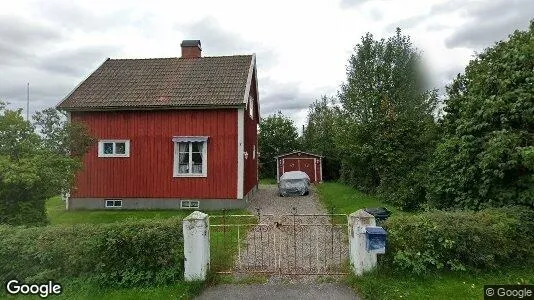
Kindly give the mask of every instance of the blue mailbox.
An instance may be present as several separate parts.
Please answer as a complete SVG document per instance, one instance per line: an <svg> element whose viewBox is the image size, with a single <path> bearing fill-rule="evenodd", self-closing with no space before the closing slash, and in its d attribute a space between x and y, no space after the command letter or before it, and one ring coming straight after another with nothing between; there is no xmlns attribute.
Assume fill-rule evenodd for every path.
<svg viewBox="0 0 534 300"><path fill-rule="evenodd" d="M369 226L365 228L366 239L366 243L367 251L369 252L381 254L385 253L386 239L387 233L382 227L376 226Z"/></svg>

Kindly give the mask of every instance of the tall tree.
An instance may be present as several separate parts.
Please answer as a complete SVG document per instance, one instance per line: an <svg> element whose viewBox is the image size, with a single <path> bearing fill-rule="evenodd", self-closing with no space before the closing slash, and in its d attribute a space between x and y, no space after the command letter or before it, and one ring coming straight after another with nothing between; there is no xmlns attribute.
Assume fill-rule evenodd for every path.
<svg viewBox="0 0 534 300"><path fill-rule="evenodd" d="M41 120L49 119L49 125L58 129L53 131L45 130L38 135L35 128L42 125L39 121L33 124L23 119L21 109L15 110L7 109L4 103L0 103L0 223L16 225L26 224L37 225L48 223L45 208L45 201L50 197L55 196L70 188L76 171L81 167L81 152L86 150L91 142L84 127L80 125L71 125L54 118L54 112L41 113ZM79 149L62 149L59 145L77 145ZM66 139L56 132L71 132ZM77 156L69 153L77 153Z"/></svg>
<svg viewBox="0 0 534 300"><path fill-rule="evenodd" d="M302 141L302 146L303 150L319 154L323 156L323 176L326 180L339 178L340 164L340 159L335 143L334 138L336 127L336 121L339 114L339 110L335 103L335 99L324 96L310 105L308 112L306 125L303 132Z"/></svg>
<svg viewBox="0 0 534 300"><path fill-rule="evenodd" d="M291 119L285 116L280 111L276 114L271 115L261 120L260 124L259 141L260 154L259 158L260 166L260 177L265 178L276 178L276 167L275 156L296 150L300 148L297 129Z"/></svg>
<svg viewBox="0 0 534 300"><path fill-rule="evenodd" d="M447 89L446 113L441 123L443 134L435 153L435 158L431 165L432 179L429 183L429 200L433 205L441 208L456 207L478 209L488 206L502 206L520 203L534 208L534 19L527 31L517 31L511 35L507 41L502 41L478 55L466 68L464 74L458 76Z"/></svg>
<svg viewBox="0 0 534 300"><path fill-rule="evenodd" d="M408 209L417 207L425 198L423 186L419 185L423 165L432 149L435 135L435 124L433 115L437 102L437 94L435 90L427 90L420 52L412 45L409 37L404 36L398 28L396 34L388 39L375 40L370 33L363 36L360 43L356 45L354 54L350 57L347 69L347 80L341 87L339 96L342 107L342 115L337 131L336 140L341 152L342 162L342 179L367 191L376 191L386 200L402 206Z"/></svg>

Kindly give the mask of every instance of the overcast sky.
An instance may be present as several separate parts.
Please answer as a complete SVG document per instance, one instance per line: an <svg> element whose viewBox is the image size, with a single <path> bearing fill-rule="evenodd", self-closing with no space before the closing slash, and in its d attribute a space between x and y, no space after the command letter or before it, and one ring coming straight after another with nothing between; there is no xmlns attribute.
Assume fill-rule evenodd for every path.
<svg viewBox="0 0 534 300"><path fill-rule="evenodd" d="M55 105L103 62L107 58L180 57L180 42L184 39L201 39L204 56L257 53L261 114L265 116L279 110L292 117L299 127L304 123L309 104L322 95L334 96L345 77L346 64L354 46L367 31L379 38L392 36L396 27L401 27L423 53L429 64L431 81L436 88L442 89L457 73L461 72L474 53L504 38L516 29L527 29L529 20L534 17L534 0L483 0L478 1L458 0L322 0L216 1L100 0L78 1L68 0L0 1L0 99L11 103L12 107L25 107L26 83L30 83L31 112Z"/></svg>

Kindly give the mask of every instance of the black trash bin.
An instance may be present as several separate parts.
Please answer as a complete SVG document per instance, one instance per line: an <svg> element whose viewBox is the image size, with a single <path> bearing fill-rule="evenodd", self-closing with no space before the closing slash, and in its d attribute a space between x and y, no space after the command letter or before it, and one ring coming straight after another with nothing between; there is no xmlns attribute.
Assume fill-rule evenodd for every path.
<svg viewBox="0 0 534 300"><path fill-rule="evenodd" d="M365 208L364 210L370 214L374 216L377 223L380 223L386 220L391 214L391 213L387 208L383 207L378 207L374 208Z"/></svg>

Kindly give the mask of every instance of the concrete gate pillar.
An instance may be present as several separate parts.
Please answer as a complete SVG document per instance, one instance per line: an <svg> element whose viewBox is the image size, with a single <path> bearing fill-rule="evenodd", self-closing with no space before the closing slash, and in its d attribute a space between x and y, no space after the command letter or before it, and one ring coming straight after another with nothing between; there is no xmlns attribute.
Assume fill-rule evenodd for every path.
<svg viewBox="0 0 534 300"><path fill-rule="evenodd" d="M349 215L349 253L352 270L358 276L363 274L363 273L372 269L377 265L377 253L367 251L366 242L366 227L371 226L376 226L376 222L374 216L361 209Z"/></svg>
<svg viewBox="0 0 534 300"><path fill-rule="evenodd" d="M183 219L184 254L184 277L185 281L205 280L209 269L210 261L210 243L209 220L208 215L199 211L195 211Z"/></svg>

